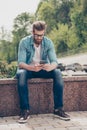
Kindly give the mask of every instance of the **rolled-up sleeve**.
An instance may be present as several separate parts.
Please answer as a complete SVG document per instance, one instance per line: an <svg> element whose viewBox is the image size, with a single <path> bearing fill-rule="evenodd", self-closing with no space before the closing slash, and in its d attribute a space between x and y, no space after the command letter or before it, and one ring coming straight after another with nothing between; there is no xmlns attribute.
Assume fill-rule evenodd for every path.
<svg viewBox="0 0 87 130"><path fill-rule="evenodd" d="M50 41L48 53L48 56L51 63L55 62L56 63L58 64L57 58L54 46L52 41Z"/></svg>
<svg viewBox="0 0 87 130"><path fill-rule="evenodd" d="M26 51L25 47L26 49L25 45L25 41L23 40L21 40L19 44L18 53L18 64L22 63L22 62L26 63Z"/></svg>

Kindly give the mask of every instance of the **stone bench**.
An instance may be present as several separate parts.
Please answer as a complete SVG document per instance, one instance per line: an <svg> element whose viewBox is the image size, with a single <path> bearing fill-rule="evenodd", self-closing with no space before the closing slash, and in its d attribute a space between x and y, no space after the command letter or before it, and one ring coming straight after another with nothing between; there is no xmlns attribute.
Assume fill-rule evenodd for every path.
<svg viewBox="0 0 87 130"><path fill-rule="evenodd" d="M52 113L53 111L53 95L52 91L53 87L53 80L51 79L32 79L28 81L29 84L28 88L29 86L30 105L31 109L30 114L37 114ZM87 77L67 77L65 78L64 79L64 107L65 111L83 111L87 110ZM20 110L19 107L19 101L17 87L17 80L15 79L0 79L0 116L11 116L18 115Z"/></svg>

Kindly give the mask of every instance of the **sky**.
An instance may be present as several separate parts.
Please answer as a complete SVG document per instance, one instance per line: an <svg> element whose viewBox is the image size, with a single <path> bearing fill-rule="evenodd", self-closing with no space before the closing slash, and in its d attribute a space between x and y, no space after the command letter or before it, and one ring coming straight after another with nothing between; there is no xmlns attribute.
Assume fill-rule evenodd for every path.
<svg viewBox="0 0 87 130"><path fill-rule="evenodd" d="M0 0L0 29L3 25L6 30L11 30L12 28L13 23L13 19L15 18L20 14L24 12L35 13L35 12L40 1L41 0Z"/></svg>

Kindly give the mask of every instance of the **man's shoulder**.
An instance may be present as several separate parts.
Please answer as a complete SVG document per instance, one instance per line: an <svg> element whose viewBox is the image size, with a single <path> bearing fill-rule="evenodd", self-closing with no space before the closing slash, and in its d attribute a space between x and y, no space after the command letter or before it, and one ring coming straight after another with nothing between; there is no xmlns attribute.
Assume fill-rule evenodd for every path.
<svg viewBox="0 0 87 130"><path fill-rule="evenodd" d="M27 36L21 39L23 40L20 41L24 42L28 42L32 39L32 35L28 35L30 36Z"/></svg>
<svg viewBox="0 0 87 130"><path fill-rule="evenodd" d="M51 41L51 39L45 36L44 37L44 41L52 42Z"/></svg>
<svg viewBox="0 0 87 130"><path fill-rule="evenodd" d="M49 38L45 36L44 39L44 43L49 46L53 44L52 40Z"/></svg>

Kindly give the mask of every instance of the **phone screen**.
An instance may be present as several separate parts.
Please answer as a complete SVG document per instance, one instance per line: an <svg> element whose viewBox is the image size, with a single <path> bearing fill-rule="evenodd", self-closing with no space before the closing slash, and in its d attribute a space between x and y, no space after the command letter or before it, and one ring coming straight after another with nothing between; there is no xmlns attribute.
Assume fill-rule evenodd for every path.
<svg viewBox="0 0 87 130"><path fill-rule="evenodd" d="M47 62L45 60L41 60L40 63L41 64L45 64Z"/></svg>

